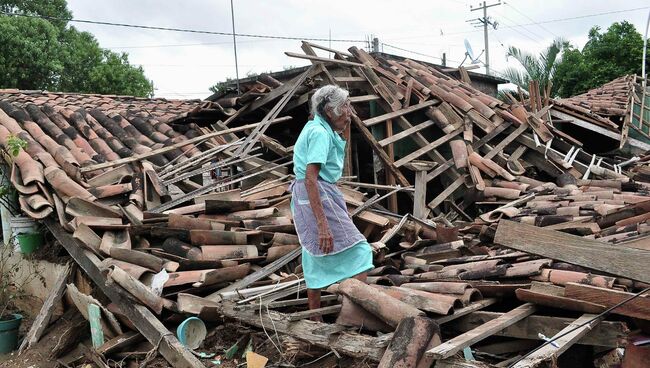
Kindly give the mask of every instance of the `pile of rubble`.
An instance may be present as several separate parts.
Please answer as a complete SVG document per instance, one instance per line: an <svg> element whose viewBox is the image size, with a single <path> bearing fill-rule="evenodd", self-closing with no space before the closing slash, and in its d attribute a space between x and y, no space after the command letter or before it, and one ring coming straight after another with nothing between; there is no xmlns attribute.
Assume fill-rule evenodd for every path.
<svg viewBox="0 0 650 368"><path fill-rule="evenodd" d="M282 346L281 334L320 348L327 358L351 356L382 367L405 366L535 366L556 359L574 344L594 347L583 359L621 361L620 351L633 329L644 329L650 316L646 297L635 294L650 286L644 269L650 260L650 155L625 163L583 151L579 139L563 132L550 110L555 106L532 85L529 96L504 103L472 87L466 69L444 69L410 60L394 61L352 47L347 53L303 42L304 54L287 54L310 60L314 64L287 82L264 74L237 94L224 92L209 102L194 102L180 114L137 112L127 105L106 109L72 103L55 108L26 95L0 94L0 144L6 149L15 135L28 145L12 161L11 181L19 192L21 208L33 218L41 219L95 286L94 292L85 293L64 277L52 291L20 350L36 343L51 320L52 306L65 291L92 325L98 323L107 341L93 350L95 363L130 350L137 339L149 341L145 349L131 358L152 358L147 352L158 351L173 367L199 367L211 360L171 332L186 318L194 315L210 327L226 318L262 328L272 346ZM309 310L300 265L301 252L290 209L292 145L307 118L310 93L323 84L337 84L349 89L356 114L344 134L348 140L344 178L339 184L355 223L372 244L375 266L366 284L350 279L327 288L321 309ZM89 356L74 351L60 359L70 366ZM298 364L296 348L293 354L280 354L278 363ZM593 117L591 112L583 118L616 127L606 116ZM376 162L370 175L359 157L364 155ZM89 316L88 305L96 305L102 313ZM316 56L316 49L334 54L334 58ZM258 355L248 352L249 367Z"/></svg>

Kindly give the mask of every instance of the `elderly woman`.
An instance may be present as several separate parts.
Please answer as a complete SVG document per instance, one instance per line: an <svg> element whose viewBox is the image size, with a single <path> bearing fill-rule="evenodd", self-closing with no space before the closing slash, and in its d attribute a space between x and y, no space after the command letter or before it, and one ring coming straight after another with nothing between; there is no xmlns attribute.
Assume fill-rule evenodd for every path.
<svg viewBox="0 0 650 368"><path fill-rule="evenodd" d="M350 218L342 193L335 183L341 178L344 162L346 141L341 137L341 132L349 125L352 113L347 91L334 85L327 85L317 90L311 99L312 119L303 128L294 147L294 171L296 179L292 185L292 208L295 226L302 248L302 263L305 281L308 289L308 299L310 309L320 308L320 290L332 284L351 277L366 281L366 272L373 268L371 248L364 236L357 229Z"/></svg>

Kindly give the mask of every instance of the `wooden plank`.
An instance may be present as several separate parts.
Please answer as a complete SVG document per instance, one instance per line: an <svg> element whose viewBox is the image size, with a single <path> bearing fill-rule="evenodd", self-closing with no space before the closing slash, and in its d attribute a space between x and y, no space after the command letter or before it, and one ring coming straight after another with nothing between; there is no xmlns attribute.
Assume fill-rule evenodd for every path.
<svg viewBox="0 0 650 368"><path fill-rule="evenodd" d="M100 271L101 261L93 254L88 251L84 251L79 242L68 233L56 222L52 219L45 219L44 223L55 237L64 247L77 263L110 300L120 307L121 311L135 326L142 335L154 346L158 346L158 351L172 366L182 368L204 368L203 364L155 317L149 309L142 305L133 302L127 292L113 284L109 284L104 274Z"/></svg>
<svg viewBox="0 0 650 368"><path fill-rule="evenodd" d="M528 129L528 124L523 124L517 128L512 132L504 139L499 142L491 151L483 157L487 159L491 159L503 151L504 148L513 141L520 135Z"/></svg>
<svg viewBox="0 0 650 368"><path fill-rule="evenodd" d="M601 322L604 317L600 317L596 318L596 315L590 314L584 314L562 330L552 337L557 338L552 344L550 343L535 351L512 366L514 368L525 368L538 366L544 362L549 361L553 361L570 347L593 329L597 325Z"/></svg>
<svg viewBox="0 0 650 368"><path fill-rule="evenodd" d="M374 101L379 100L381 97L377 95L371 94L373 95L353 96L349 98L349 99L351 103L358 103Z"/></svg>
<svg viewBox="0 0 650 368"><path fill-rule="evenodd" d="M342 60L336 59L331 59L323 57L301 54L290 52L285 52L285 55L296 58L304 59L321 62L325 63L329 63L341 65L351 66L364 67L364 64Z"/></svg>
<svg viewBox="0 0 650 368"><path fill-rule="evenodd" d="M526 252L585 267L642 282L650 283L650 275L647 271L647 267L650 262L650 252L619 246L614 247L608 244L553 230L549 230L526 224L505 220L501 220L497 228L494 243Z"/></svg>
<svg viewBox="0 0 650 368"><path fill-rule="evenodd" d="M349 76L338 76L334 78L337 83L346 83L363 82L367 82L366 78L361 77Z"/></svg>
<svg viewBox="0 0 650 368"><path fill-rule="evenodd" d="M609 308L626 300L636 294L621 291L574 283L568 283L565 289L565 296L568 298L573 298L601 305L607 308ZM641 319L650 320L650 299L646 296L639 296L612 310L612 313Z"/></svg>
<svg viewBox="0 0 650 368"><path fill-rule="evenodd" d="M400 132L384 139L378 142L380 146L384 147L402 139L409 136L414 133L427 128L435 124L432 120L428 120L423 122L408 129Z"/></svg>
<svg viewBox="0 0 650 368"><path fill-rule="evenodd" d="M433 150L439 146L447 142L463 131L462 127L455 130L439 138L425 146L405 156L399 160L395 161L394 166L399 167L419 157L428 152Z"/></svg>
<svg viewBox="0 0 650 368"><path fill-rule="evenodd" d="M59 302L66 288L67 281L72 271L71 265L67 263L66 267L52 286L47 298L44 302L39 313L35 319L20 346L18 352L19 355L25 350L34 344L38 342L43 333L48 326L50 322L51 317L55 310L55 304Z"/></svg>
<svg viewBox="0 0 650 368"><path fill-rule="evenodd" d="M297 321L314 317L330 314L338 313L341 309L341 304L303 311L291 313L288 316L289 321Z"/></svg>
<svg viewBox="0 0 650 368"><path fill-rule="evenodd" d="M282 308L290 306L300 306L308 304L308 298L297 298L299 299L294 299L275 301L265 304L265 307L272 309L277 308ZM238 310L242 310L259 309L260 305L258 304L245 304L234 307ZM321 298L321 303L332 302L339 300L337 295L322 295Z"/></svg>
<svg viewBox="0 0 650 368"><path fill-rule="evenodd" d="M397 196L395 191L394 195L390 195L387 200L388 204L388 209L392 212L397 214L398 210ZM393 135L393 125L392 120L387 120L385 126L386 138L391 138ZM395 186L396 182L395 178L390 171L386 170L385 173L386 179L386 183L391 186ZM387 154L390 160L394 162L394 145L390 143L387 147Z"/></svg>
<svg viewBox="0 0 650 368"><path fill-rule="evenodd" d="M415 105L411 106L407 108L391 112L368 119L364 120L363 124L368 127L372 126L390 119L392 119L414 112L433 105L439 101L433 100L429 100L422 103Z"/></svg>
<svg viewBox="0 0 650 368"><path fill-rule="evenodd" d="M301 248L298 248L267 265L260 270L253 273L240 280L229 285L207 296L206 299L217 301L220 299L219 294L230 291L246 288L247 286L268 276L295 259L301 254Z"/></svg>
<svg viewBox="0 0 650 368"><path fill-rule="evenodd" d="M129 331L127 332L107 341L100 347L96 350L99 354L106 355L126 347L131 346L139 342L145 338L139 333L134 331Z"/></svg>
<svg viewBox="0 0 650 368"><path fill-rule="evenodd" d="M551 316L531 315L524 320L516 323L494 334L496 336L510 337L514 338L525 339L540 340L538 333L542 333L546 336L552 336L572 323L574 319L570 318ZM603 321L590 332L577 342L577 344L607 347L611 348L624 346L629 332L626 323L615 321ZM452 322L449 327L456 331L468 331L502 315L503 313L495 312L477 311L462 318Z"/></svg>
<svg viewBox="0 0 650 368"><path fill-rule="evenodd" d="M359 118L355 115L352 115L352 122L363 137L371 146L373 150L379 157L387 170L388 170L393 174L397 181L401 186L407 187L411 186L405 176L395 167L393 163L381 147L374 138L372 134Z"/></svg>
<svg viewBox="0 0 650 368"><path fill-rule="evenodd" d="M439 324L446 323L457 319L469 314L477 311L493 304L497 303L498 299L494 298L487 298L471 304L465 307L459 309L455 309L453 314L435 318L435 321Z"/></svg>
<svg viewBox="0 0 650 368"><path fill-rule="evenodd" d="M437 359L442 359L447 358L453 355L467 347L490 336L499 331L533 314L536 310L536 306L530 303L526 303L482 325L431 349L426 352L427 356Z"/></svg>
<svg viewBox="0 0 650 368"><path fill-rule="evenodd" d="M432 201L427 204L429 208L435 208L439 206L443 202L461 186L464 184L466 176L461 176L448 186L436 197Z"/></svg>
<svg viewBox="0 0 650 368"><path fill-rule="evenodd" d="M428 212L426 206L426 188L427 190L426 171L424 170L420 170L415 172L415 186L414 203L413 216L420 219L426 219Z"/></svg>

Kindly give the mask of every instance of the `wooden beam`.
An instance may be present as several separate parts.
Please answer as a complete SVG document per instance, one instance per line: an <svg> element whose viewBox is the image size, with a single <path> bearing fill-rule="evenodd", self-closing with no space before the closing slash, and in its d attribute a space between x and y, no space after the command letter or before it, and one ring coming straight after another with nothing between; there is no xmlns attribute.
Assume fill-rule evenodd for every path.
<svg viewBox="0 0 650 368"><path fill-rule="evenodd" d="M363 137L371 146L373 150L382 161L386 169L392 173L397 181L401 186L407 187L411 186L411 185L401 172L395 167L393 163L384 151L378 144L372 134L359 118L355 115L352 115L352 122Z"/></svg>
<svg viewBox="0 0 650 368"><path fill-rule="evenodd" d="M634 294L617 290L602 288L593 286L574 283L568 283L565 289L565 297L572 298L601 305L607 308L609 308L626 300L635 295ZM642 295L631 300L613 310L612 313L646 320L650 320L650 298Z"/></svg>
<svg viewBox="0 0 650 368"><path fill-rule="evenodd" d="M372 94L374 95L371 95L353 96L349 98L351 103L357 103L373 101L379 100L382 97Z"/></svg>
<svg viewBox="0 0 650 368"><path fill-rule="evenodd" d="M432 209L437 207L443 202L459 188L463 185L465 181L466 175L465 175L458 178L448 186L436 197L432 201L428 203L428 207L432 208Z"/></svg>
<svg viewBox="0 0 650 368"><path fill-rule="evenodd" d="M69 234L56 222L49 217L43 221L50 231L91 279L113 303L120 307L121 311L135 326L142 335L154 346L158 346L158 351L172 366L182 368L204 368L203 364L153 315L151 311L144 306L133 302L133 298L125 291L113 283L109 283L107 279L100 270L101 262L95 255L83 249L80 243Z"/></svg>
<svg viewBox="0 0 650 368"><path fill-rule="evenodd" d="M363 122L365 126L369 127L385 121L391 119L392 119L414 112L433 105L439 102L436 100L429 100L422 103L405 108L400 110L394 111L365 120Z"/></svg>
<svg viewBox="0 0 650 368"><path fill-rule="evenodd" d="M380 360L390 340L384 337L374 338L366 335L350 332L343 332L327 333L331 325L324 323L307 320L289 321L287 315L273 311L261 314L251 310L236 310L232 302L223 302L220 313L227 317L232 318L247 324L259 327L271 328L278 333L289 335L293 337L327 349L333 349L340 353L354 357L362 358L377 362Z"/></svg>
<svg viewBox="0 0 650 368"><path fill-rule="evenodd" d="M562 317L531 315L524 320L516 323L494 334L494 336L499 336L525 339L540 340L538 333L542 333L546 336L552 336L573 322L573 319ZM578 344L606 347L613 348L625 345L629 331L625 322L603 321L581 339ZM449 328L461 332L471 330L481 325L502 315L503 313L495 312L477 311L457 320L451 322Z"/></svg>
<svg viewBox="0 0 650 368"><path fill-rule="evenodd" d="M526 224L501 219L497 228L494 243L515 249L569 263L585 267L638 281L650 283L650 275L647 271L648 264L650 264L650 252L619 246L613 247L609 244L576 236L553 230L549 230Z"/></svg>
<svg viewBox="0 0 650 368"><path fill-rule="evenodd" d="M504 139L499 142L491 151L483 157L487 159L491 159L498 154L502 152L505 147L513 141L520 135L528 129L528 124L523 124L517 128L512 132Z"/></svg>
<svg viewBox="0 0 650 368"><path fill-rule="evenodd" d="M409 136L414 133L427 128L435 124L432 120L428 120L423 122L408 129L400 132L384 139L378 142L380 146L384 147L402 139Z"/></svg>
<svg viewBox="0 0 650 368"><path fill-rule="evenodd" d="M234 291L240 289L245 288L254 282L258 281L268 276L295 259L301 254L301 249L298 248L267 265L260 270L253 273L236 282L232 283L226 287L219 290L207 296L206 299L213 300L220 300L219 294L230 291Z"/></svg>
<svg viewBox="0 0 650 368"><path fill-rule="evenodd" d="M200 142L214 137L236 132L238 132L257 127L261 123L253 123L234 128L232 128L203 135L183 141L157 149L153 150L149 152L98 164L79 168L82 173L92 171L109 168L112 167L141 160L164 153L168 152L187 145ZM282 122L289 119L283 118L279 118L271 120L271 124Z"/></svg>
<svg viewBox="0 0 650 368"><path fill-rule="evenodd" d="M389 196L387 200L389 212L398 213L398 208L397 197L396 192L394 194ZM391 138L393 135L393 124L392 120L387 120L385 126L385 134L387 138ZM386 183L391 186L395 186L396 180L392 173L388 170L385 169ZM390 160L394 161L394 144L390 144L386 147L387 154Z"/></svg>
<svg viewBox="0 0 650 368"><path fill-rule="evenodd" d="M493 304L497 303L498 299L494 298L486 298L459 309L455 309L453 314L439 317L434 320L439 324L443 324L455 320L464 316L482 309Z"/></svg>
<svg viewBox="0 0 650 368"><path fill-rule="evenodd" d="M472 345L517 322L533 314L536 310L536 306L531 303L526 303L486 323L433 348L425 353L429 356L436 359L444 359L453 355L467 347Z"/></svg>
<svg viewBox="0 0 650 368"><path fill-rule="evenodd" d="M361 67L364 67L364 64L342 60L336 59L331 59L323 57L314 56L289 52L285 52L286 56L297 58L304 59L321 62L325 63L329 63L341 65Z"/></svg>
<svg viewBox="0 0 650 368"><path fill-rule="evenodd" d="M426 205L426 193L427 185L426 176L427 172L424 170L418 170L415 174L415 185L414 204L413 215L417 218L422 219L426 219L428 211Z"/></svg>
<svg viewBox="0 0 650 368"><path fill-rule="evenodd" d="M513 368L526 368L538 366L544 362L553 361L570 347L593 329L597 325L601 322L604 317L596 318L596 315L590 314L584 314L569 325L556 334L553 338L557 338L553 343L549 343L513 365Z"/></svg>
<svg viewBox="0 0 650 368"><path fill-rule="evenodd" d="M463 128L459 128L439 138L425 146L405 156L399 160L394 163L396 167L400 167L406 163L416 159L426 153L433 150L443 144L447 142L463 131Z"/></svg>
<svg viewBox="0 0 650 368"><path fill-rule="evenodd" d="M70 264L67 264L65 268L56 281L52 286L47 298L44 302L39 313L35 319L20 346L18 352L19 355L34 344L38 342L43 333L48 326L50 322L51 317L55 310L55 305L61 298L66 288L67 281L72 271Z"/></svg>
<svg viewBox="0 0 650 368"><path fill-rule="evenodd" d="M338 313L341 309L341 304L336 305L324 307L291 313L288 316L289 321L297 321L314 317L330 314Z"/></svg>

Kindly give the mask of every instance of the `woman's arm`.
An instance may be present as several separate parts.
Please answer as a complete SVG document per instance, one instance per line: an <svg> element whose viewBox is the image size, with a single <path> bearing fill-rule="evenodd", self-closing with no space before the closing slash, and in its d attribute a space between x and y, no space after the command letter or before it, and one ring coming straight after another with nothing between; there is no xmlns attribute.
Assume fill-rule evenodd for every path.
<svg viewBox="0 0 650 368"><path fill-rule="evenodd" d="M320 164L308 164L306 170L305 185L310 205L316 219L319 236L319 246L322 252L327 254L331 252L333 248L333 238L324 211L320 196L318 184L318 177L320 169Z"/></svg>

